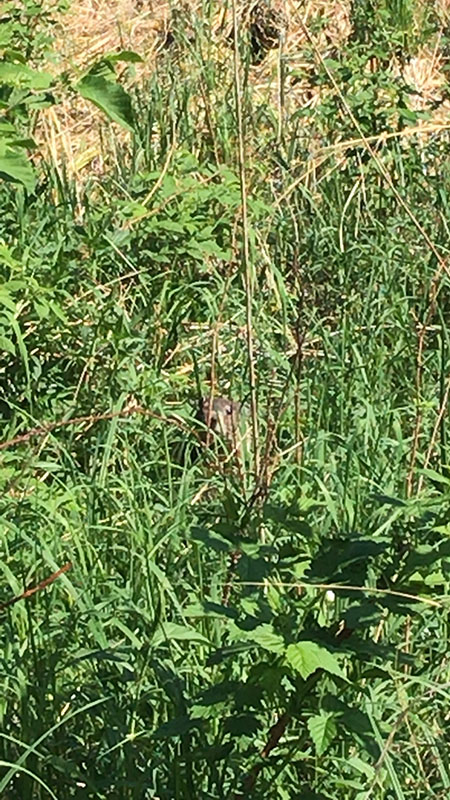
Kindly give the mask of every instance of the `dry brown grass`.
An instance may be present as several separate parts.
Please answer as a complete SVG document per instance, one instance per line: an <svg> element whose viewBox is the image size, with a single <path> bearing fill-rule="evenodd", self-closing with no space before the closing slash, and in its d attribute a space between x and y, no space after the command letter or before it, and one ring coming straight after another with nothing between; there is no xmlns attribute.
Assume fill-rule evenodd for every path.
<svg viewBox="0 0 450 800"><path fill-rule="evenodd" d="M143 63L134 65L122 75L128 85L141 81L151 73L163 51L167 49L165 42L174 8L193 18L201 12L202 0L185 0L181 2L166 0L74 0L69 12L61 16L56 27L55 49L57 54L56 71L65 72L74 80L105 53L132 50L142 55ZM111 125L93 105L77 95L64 96L59 104L43 112L36 135L40 151L57 165L63 161L69 173L80 176L102 171L110 155L105 145ZM343 44L351 33L350 0L308 0L304 5L295 0L279 0L278 5L284 13L287 25L283 39L283 53L300 76L285 86L285 100L287 113L299 107L314 106L320 99L319 90L311 85L310 76L315 67L306 56L305 28L319 17L323 17L323 28L315 38L315 46L324 56ZM417 92L412 97L412 107L422 110L435 106L440 99L444 82L443 59L438 38L434 49L421 52L403 68L404 77ZM278 51L269 52L261 64L252 68L251 79L256 98L268 100L275 106L279 103L278 79ZM211 26L216 58L222 63L232 63L232 51L224 41L231 28L230 2L217 3ZM450 13L450 0L435 0L442 22L447 21ZM433 113L433 121L448 120L449 106L445 101ZM116 137L125 141L129 135L114 125ZM245 10L245 3L241 2L241 10Z"/></svg>
<svg viewBox="0 0 450 800"><path fill-rule="evenodd" d="M183 3L172 3L167 0L74 0L69 12L61 16L56 27L55 49L57 54L56 69L75 79L104 54L124 50L134 50L145 59L133 69L134 76L127 75L128 84L142 80L152 72L159 54L164 50L167 33L170 29L173 8L182 9L188 15L200 14L201 0L187 0ZM93 105L77 95L63 98L60 103L42 113L36 136L40 151L57 165L64 161L67 171L73 175L101 172L107 159L104 146L104 131L111 126ZM348 0L311 0L300 10L297 0L285 0L279 4L288 22L282 50L295 62L298 68L302 68L302 50L305 40L302 24L319 15L325 17L327 22L320 37L320 45L324 50L345 40L350 31ZM269 97L273 103L277 103L278 53L272 50L260 65L252 69L252 83L257 96ZM229 61L231 70L232 50L224 43L231 26L230 4L218 4L211 26L216 47L217 58ZM306 75L305 80L296 82L288 92L288 97L296 103L312 103ZM125 140L129 135L115 126L117 137Z"/></svg>
<svg viewBox="0 0 450 800"><path fill-rule="evenodd" d="M138 0L74 0L69 11L61 15L56 26L55 50L57 55L55 70L67 73L73 79L80 77L85 69L93 64L106 53L130 50L137 52L144 58L143 63L134 65L134 81L142 80L152 69L158 48L162 44L170 13L169 2L142 2L142 9ZM71 175L82 173L85 169L102 172L104 164L104 152L102 132L109 126L100 111L77 94L62 98L59 104L48 109L42 113L36 135L41 151L57 165L63 161ZM117 129L117 136L124 138L129 135Z"/></svg>
<svg viewBox="0 0 450 800"><path fill-rule="evenodd" d="M105 53L120 50L135 50L142 53L150 63L157 46L158 34L166 27L171 9L167 0L156 2L143 2L141 10L139 0L74 0L69 11L60 17L56 35L56 49L63 67L70 70L78 70L91 64Z"/></svg>

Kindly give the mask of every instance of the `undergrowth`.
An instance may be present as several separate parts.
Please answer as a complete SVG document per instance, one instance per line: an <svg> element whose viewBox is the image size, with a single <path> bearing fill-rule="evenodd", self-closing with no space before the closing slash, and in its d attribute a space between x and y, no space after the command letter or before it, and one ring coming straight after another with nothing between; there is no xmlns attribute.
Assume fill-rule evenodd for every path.
<svg viewBox="0 0 450 800"><path fill-rule="evenodd" d="M137 798L176 800L255 797L312 800L414 800L448 797L450 790L448 612L450 550L447 409L449 389L448 277L449 151L445 126L424 135L407 86L390 68L399 47L404 60L440 30L432 5L421 4L419 27L413 2L354 3L352 37L327 59L316 51L313 28L305 44L305 58L314 60L318 102L300 108L282 85L299 66L280 55L278 107L255 86L246 32L238 53L228 46L218 61L210 49L209 3L192 33L179 14L150 80L128 94L117 80L111 53L75 83L36 71L50 40L50 20L31 4L8 10L0 69L2 109L0 291L1 526L0 795L6 798ZM41 110L62 92L80 91L130 132L126 142L113 125L105 129L105 173L70 178L62 165L28 155ZM243 401L246 435L239 458L219 442L206 446L196 412L199 396L212 392ZM240 137L236 105L244 122ZM119 56L132 66L133 53Z"/></svg>

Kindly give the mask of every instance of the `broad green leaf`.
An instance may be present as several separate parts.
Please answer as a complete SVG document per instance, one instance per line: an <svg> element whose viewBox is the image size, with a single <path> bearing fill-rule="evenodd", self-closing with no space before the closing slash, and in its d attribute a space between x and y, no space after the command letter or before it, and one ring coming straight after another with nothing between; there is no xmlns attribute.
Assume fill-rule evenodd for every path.
<svg viewBox="0 0 450 800"><path fill-rule="evenodd" d="M24 281L20 279L12 279L8 281L3 285L4 290L11 292L11 293L16 292L21 292L26 289L30 287L30 282Z"/></svg>
<svg viewBox="0 0 450 800"><path fill-rule="evenodd" d="M323 754L336 735L336 730L335 715L331 712L322 712L309 718L307 725L311 735L317 754L319 755Z"/></svg>
<svg viewBox="0 0 450 800"><path fill-rule="evenodd" d="M22 148L29 150L36 150L36 142L31 138L21 138L17 137L9 140L8 143L9 146L15 148L17 147Z"/></svg>
<svg viewBox="0 0 450 800"><path fill-rule="evenodd" d="M248 713L229 717L224 721L224 731L233 737L250 736L254 736L260 726L260 722L256 715Z"/></svg>
<svg viewBox="0 0 450 800"><path fill-rule="evenodd" d="M154 230L164 230L181 233L184 233L185 226L179 222L167 219L156 222L154 226Z"/></svg>
<svg viewBox="0 0 450 800"><path fill-rule="evenodd" d="M248 639L252 641L264 649L274 653L283 653L285 649L285 643L283 637L275 632L274 631L272 625L268 624L263 624L248 633Z"/></svg>
<svg viewBox="0 0 450 800"><path fill-rule="evenodd" d="M285 657L288 665L300 673L304 679L320 668L330 673L341 677L345 677L342 672L337 660L333 654L313 641L303 641L296 644L292 644L288 646Z"/></svg>
<svg viewBox="0 0 450 800"><path fill-rule="evenodd" d="M133 131L133 115L130 97L120 84L107 80L102 76L87 74L75 87L82 97L92 102L112 120L128 130Z"/></svg>
<svg viewBox="0 0 450 800"><path fill-rule="evenodd" d="M18 63L13 63L6 61L0 62L0 84L16 87L25 87L30 89L41 90L46 89L52 84L52 77L50 73L37 71L24 64Z"/></svg>
<svg viewBox="0 0 450 800"><path fill-rule="evenodd" d="M450 536L450 523L447 523L443 525L439 525L433 528L433 530L446 536Z"/></svg>
<svg viewBox="0 0 450 800"><path fill-rule="evenodd" d="M8 148L0 156L0 178L9 181L22 184L26 188L29 193L33 192L36 184L36 180L33 168L24 153L20 151L14 151Z"/></svg>
<svg viewBox="0 0 450 800"><path fill-rule="evenodd" d="M204 636L193 628L173 623L168 623L161 625L161 629L156 632L152 640L153 646L157 646L163 643L171 640L196 642L208 645L210 645L209 640Z"/></svg>
<svg viewBox="0 0 450 800"><path fill-rule="evenodd" d="M326 58L328 59L324 59L323 64L330 69L338 69L341 67L341 63L335 59L331 58Z"/></svg>
<svg viewBox="0 0 450 800"><path fill-rule="evenodd" d="M198 247L201 252L206 255L216 256L220 258L225 258L230 255L230 251L224 249L219 247L215 241L213 239L209 240L202 240L198 243Z"/></svg>
<svg viewBox="0 0 450 800"><path fill-rule="evenodd" d="M123 214L126 218L139 218L148 213L148 209L140 203L134 202L128 202L121 205L121 210Z"/></svg>

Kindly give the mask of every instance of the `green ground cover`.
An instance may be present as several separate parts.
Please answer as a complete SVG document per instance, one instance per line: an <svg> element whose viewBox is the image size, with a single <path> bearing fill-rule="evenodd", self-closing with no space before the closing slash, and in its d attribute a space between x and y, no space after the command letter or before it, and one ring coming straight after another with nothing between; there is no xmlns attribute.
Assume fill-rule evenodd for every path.
<svg viewBox="0 0 450 800"><path fill-rule="evenodd" d="M317 99L303 106L294 99L298 62L281 55L273 87L264 95L254 84L249 43L243 30L238 52L229 47L218 61L211 49L210 2L187 35L181 14L149 80L127 91L118 80L115 60L98 61L76 83L48 71L53 19L35 4L6 4L1 24L0 233L0 488L0 798L109 798L183 800L248 797L315 800L417 800L450 796L450 669L448 642L450 550L448 443L449 340L449 136L444 124L424 136L416 131L433 117L413 109L411 87L392 70L392 59L412 57L427 41L445 50L447 35L433 3L419 4L381 0L351 7L352 34L339 51L322 58L311 27L303 52ZM115 124L105 128L105 172L76 179L61 166L29 154L41 112L67 92L77 92L98 104ZM199 393L208 394L212 378L216 392L244 401L248 437L241 463L222 460L226 447L199 448L195 415ZM29 597L7 603L71 563L71 567ZM132 70L134 56L122 53L120 63Z"/></svg>

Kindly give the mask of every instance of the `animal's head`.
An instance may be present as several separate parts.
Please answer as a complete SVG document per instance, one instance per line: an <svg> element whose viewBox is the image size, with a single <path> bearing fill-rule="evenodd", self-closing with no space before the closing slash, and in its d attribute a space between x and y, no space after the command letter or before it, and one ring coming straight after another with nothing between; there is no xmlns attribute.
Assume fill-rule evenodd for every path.
<svg viewBox="0 0 450 800"><path fill-rule="evenodd" d="M240 411L241 411L241 403L237 402L225 397L215 397L211 400L208 396L201 399L200 410L200 416L205 425L214 431L220 433L226 437L231 437L233 433L238 427Z"/></svg>

